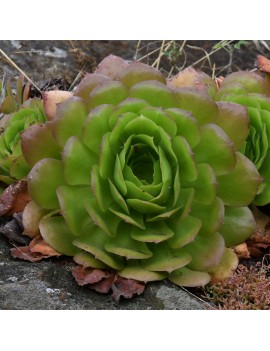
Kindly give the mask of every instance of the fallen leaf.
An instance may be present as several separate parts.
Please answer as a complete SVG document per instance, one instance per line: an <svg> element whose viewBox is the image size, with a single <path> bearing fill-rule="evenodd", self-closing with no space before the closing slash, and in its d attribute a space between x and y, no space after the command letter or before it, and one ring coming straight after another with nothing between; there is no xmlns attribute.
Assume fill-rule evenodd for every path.
<svg viewBox="0 0 270 351"><path fill-rule="evenodd" d="M110 290L115 279L116 274L113 272L108 272L109 276L104 278L98 282L91 284L88 285L89 288L96 291L100 293L108 293Z"/></svg>
<svg viewBox="0 0 270 351"><path fill-rule="evenodd" d="M13 258L17 258L29 261L31 262L35 262L40 261L45 258L52 257L50 256L45 256L39 253L32 252L29 247L30 246L25 246L21 247L15 247L10 250L11 254Z"/></svg>
<svg viewBox="0 0 270 351"><path fill-rule="evenodd" d="M123 278L121 277L117 277L112 286L112 290L113 292L112 296L116 302L119 302L121 295L125 298L132 298L135 294L139 295L143 292L145 288L145 284L144 283L135 281L135 280Z"/></svg>
<svg viewBox="0 0 270 351"><path fill-rule="evenodd" d="M78 284L78 285L83 286L83 285L96 283L103 279L103 278L107 278L109 275L107 272L99 269L95 269L87 267L88 268L83 268L83 266L76 266L76 267L72 272L72 274Z"/></svg>
<svg viewBox="0 0 270 351"><path fill-rule="evenodd" d="M234 247L234 251L238 257L239 258L250 258L250 253L246 242L245 242L243 243L242 243Z"/></svg>
<svg viewBox="0 0 270 351"><path fill-rule="evenodd" d="M5 225L0 228L0 232L10 240L13 242L18 243L16 244L27 245L29 242L29 238L26 237L22 235L22 229L15 218L13 218L13 219L6 223Z"/></svg>
<svg viewBox="0 0 270 351"><path fill-rule="evenodd" d="M38 237L33 238L29 245L29 247L32 253L39 253L46 257L59 256L63 255L52 248L52 247L47 244L41 236L36 236Z"/></svg>
<svg viewBox="0 0 270 351"><path fill-rule="evenodd" d="M27 204L31 201L31 198L28 192L27 187L27 182L25 181L19 181L10 185L5 189L0 198L0 216L9 216L14 214L15 213L22 212Z"/></svg>
<svg viewBox="0 0 270 351"><path fill-rule="evenodd" d="M262 55L258 55L257 58L257 65L260 71L267 73L270 73L270 60L265 57Z"/></svg>

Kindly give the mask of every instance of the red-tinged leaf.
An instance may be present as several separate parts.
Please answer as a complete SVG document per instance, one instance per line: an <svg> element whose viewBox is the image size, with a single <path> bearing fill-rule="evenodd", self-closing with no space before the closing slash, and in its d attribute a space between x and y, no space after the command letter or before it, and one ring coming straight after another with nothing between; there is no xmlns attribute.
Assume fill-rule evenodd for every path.
<svg viewBox="0 0 270 351"><path fill-rule="evenodd" d="M78 284L78 285L82 286L88 284L92 284L100 281L104 278L106 278L110 275L107 272L102 270L89 268L83 268L83 266L77 266L72 272L72 274Z"/></svg>
<svg viewBox="0 0 270 351"><path fill-rule="evenodd" d="M118 277L114 282L112 286L112 290L113 292L112 296L116 302L119 302L121 295L125 298L132 298L135 294L139 295L143 292L145 288L145 284L131 279L121 278L123 277Z"/></svg>
<svg viewBox="0 0 270 351"><path fill-rule="evenodd" d="M29 247L30 246L24 246L22 247L16 247L11 249L11 254L13 258L17 258L32 262L36 262L40 261L45 258L52 257L50 256L45 256L39 253L32 252Z"/></svg>
<svg viewBox="0 0 270 351"><path fill-rule="evenodd" d="M54 118L56 113L57 107L57 105L61 103L69 98L73 96L73 93L66 91L56 90L54 91L46 91L42 93L42 97L44 101L44 108L47 118L50 120Z"/></svg>
<svg viewBox="0 0 270 351"><path fill-rule="evenodd" d="M60 256L63 255L52 248L52 247L47 244L41 236L36 236L38 237L33 238L30 243L29 246L31 252L34 253L39 253L47 258L48 257L56 256Z"/></svg>
<svg viewBox="0 0 270 351"><path fill-rule="evenodd" d="M258 55L257 58L257 65L260 71L267 73L270 73L270 60L265 57L262 55Z"/></svg>
<svg viewBox="0 0 270 351"><path fill-rule="evenodd" d="M22 212L27 204L31 201L31 198L28 192L27 187L27 182L25 181L19 181L15 183L14 183L7 187L3 193L0 198L0 216L9 216L15 213Z"/></svg>
<svg viewBox="0 0 270 351"><path fill-rule="evenodd" d="M120 57L111 54L102 60L100 64L98 66L95 72L97 74L101 74L107 76L112 79L117 79L122 70L129 65L128 62Z"/></svg>
<svg viewBox="0 0 270 351"><path fill-rule="evenodd" d="M104 278L98 282L91 284L88 285L89 288L96 291L100 293L108 293L110 290L115 279L116 274L113 272L108 272L109 276L105 278Z"/></svg>

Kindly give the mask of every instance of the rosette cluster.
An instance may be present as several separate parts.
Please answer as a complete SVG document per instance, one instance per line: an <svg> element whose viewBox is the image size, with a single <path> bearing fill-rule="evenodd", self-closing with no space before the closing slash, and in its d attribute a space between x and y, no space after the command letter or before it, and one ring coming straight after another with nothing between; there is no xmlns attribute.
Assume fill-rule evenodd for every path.
<svg viewBox="0 0 270 351"><path fill-rule="evenodd" d="M254 163L263 179L257 195L254 200L254 204L260 206L268 204L270 201L270 86L267 80L255 73L247 72L237 72L229 75L225 78L221 86L221 88L216 95L216 100L231 101L247 107L248 113L250 120L250 132L245 142L240 151L250 159Z"/></svg>
<svg viewBox="0 0 270 351"><path fill-rule="evenodd" d="M43 109L43 104L41 100L37 99L30 99L24 103L17 112L9 115L5 115L1 121L0 146L0 182L7 184L12 183L26 176L30 170L29 166L25 161L21 149L21 141L20 134L31 125L37 123L44 123L46 119Z"/></svg>
<svg viewBox="0 0 270 351"><path fill-rule="evenodd" d="M100 65L95 73L86 75L74 92L74 96L59 105L54 119L43 124L30 126L22 135L22 148L24 157L32 169L28 177L28 188L35 204L46 213L39 225L41 235L53 248L62 253L73 256L75 261L85 267L115 269L120 276L146 282L167 278L177 284L185 286L199 286L208 283L211 278L225 278L237 266L237 259L233 251L226 248L242 242L252 234L255 225L253 215L247 206L253 201L261 181L261 177L253 163L239 151L243 146L249 133L249 120L245 107L229 102L215 102L206 94L195 89L172 86L159 71L139 62L129 63L118 57L109 56Z"/></svg>

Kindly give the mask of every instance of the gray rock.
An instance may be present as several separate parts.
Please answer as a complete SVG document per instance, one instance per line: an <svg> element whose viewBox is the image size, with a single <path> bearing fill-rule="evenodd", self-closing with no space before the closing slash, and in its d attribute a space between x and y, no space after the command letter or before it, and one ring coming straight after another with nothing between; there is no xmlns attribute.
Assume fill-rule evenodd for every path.
<svg viewBox="0 0 270 351"><path fill-rule="evenodd" d="M112 299L111 294L100 294L85 287L78 286L71 273L74 266L73 260L65 257L55 258L34 263L15 259L12 258L9 251L12 246L6 239L0 236L0 309L17 310L198 310L207 309L207 304L201 301L187 292L167 281L160 282L148 283L145 290L141 295L129 300L125 300L121 298L118 304Z"/></svg>

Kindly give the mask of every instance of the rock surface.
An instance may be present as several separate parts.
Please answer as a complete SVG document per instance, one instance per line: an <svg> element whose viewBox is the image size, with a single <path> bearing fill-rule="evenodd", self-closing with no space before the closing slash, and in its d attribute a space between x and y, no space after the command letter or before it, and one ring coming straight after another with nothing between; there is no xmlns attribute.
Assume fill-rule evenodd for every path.
<svg viewBox="0 0 270 351"><path fill-rule="evenodd" d="M46 260L35 263L13 259L10 254L11 244L0 233L0 309L5 310L73 310L176 310L199 310L206 309L207 305L183 290L167 281L152 283L148 283L145 290L141 295L129 300L120 299L120 303L116 303L109 294L105 295L97 293L85 287L78 286L71 274L74 263L68 258L63 257Z"/></svg>

